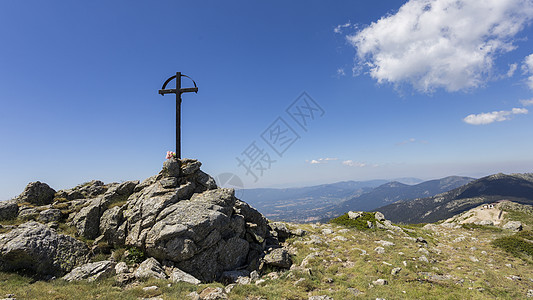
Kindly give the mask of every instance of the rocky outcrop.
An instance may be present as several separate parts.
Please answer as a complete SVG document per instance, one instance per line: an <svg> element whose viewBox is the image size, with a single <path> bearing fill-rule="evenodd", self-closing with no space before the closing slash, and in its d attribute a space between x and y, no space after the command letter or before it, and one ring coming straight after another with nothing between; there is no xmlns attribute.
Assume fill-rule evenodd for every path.
<svg viewBox="0 0 533 300"><path fill-rule="evenodd" d="M32 182L28 184L22 194L17 197L16 200L19 203L28 203L39 206L43 205L52 204L56 191L49 186L45 183L37 182Z"/></svg>
<svg viewBox="0 0 533 300"><path fill-rule="evenodd" d="M253 261L258 261L263 254L265 240L269 232L266 219L254 209L236 198L232 189L217 189L214 181L211 177L200 170L201 163L195 160L187 159L178 160L170 159L165 162L162 171L156 176L149 178L135 188L136 192L129 197L127 206L123 212L124 223L120 225L120 214L118 210L105 216L107 220L113 219L117 221L106 221L108 232L107 240L120 243L121 238L116 238L115 230L126 224L124 245L142 249L150 256L162 261L167 260L173 262L180 269L203 281L212 281L217 279L223 271L230 270L248 265Z"/></svg>
<svg viewBox="0 0 533 300"><path fill-rule="evenodd" d="M78 264L85 262L89 249L85 244L69 236L58 234L47 226L37 222L32 221L23 224L7 233L0 235L0 269L7 271L17 270L34 272L39 275L61 276L68 272Z"/></svg>
<svg viewBox="0 0 533 300"><path fill-rule="evenodd" d="M13 219L17 217L19 209L17 203L13 201L0 201L0 221L5 220Z"/></svg>
<svg viewBox="0 0 533 300"><path fill-rule="evenodd" d="M124 272L123 280L117 280L122 284L129 282L132 278L154 277L194 283L216 281L225 271L243 270L249 272L258 269L269 249L279 248L279 242L284 240L291 234L284 223L274 224L272 229L263 215L253 208L236 198L233 189L218 188L213 178L199 169L202 163L192 159L170 159L164 162L162 171L140 183L136 181L108 184L98 181L92 181L71 189L58 192L53 205L23 209L29 211L26 215L54 227L68 215L67 222L76 228L77 235L95 241L91 253L104 253L112 247L136 248L136 252L148 257L134 273ZM70 237L59 235L49 228L35 222L30 222L16 230L32 244L20 246L30 248L36 245L41 248L19 258L14 254L4 253L4 269L28 268L32 265L42 273L49 269L53 275L63 274L85 261L88 250L84 244ZM109 269L106 263L83 265L64 278L68 280L99 278L101 269ZM290 258L286 252L278 253L276 249L270 256L274 258L272 265L286 268L290 267ZM25 194L43 194L35 191L37 185L42 191L45 184L35 183L30 185ZM49 243L39 240L51 237L55 240ZM9 236L4 244L19 237ZM62 258L69 258L68 264L63 262ZM63 246L68 241L73 245ZM59 243L59 250L53 247Z"/></svg>

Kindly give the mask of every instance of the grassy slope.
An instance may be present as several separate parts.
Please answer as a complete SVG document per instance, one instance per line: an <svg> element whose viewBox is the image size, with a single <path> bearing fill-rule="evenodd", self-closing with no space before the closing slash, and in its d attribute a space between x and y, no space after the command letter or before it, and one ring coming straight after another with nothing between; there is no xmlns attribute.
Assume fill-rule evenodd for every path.
<svg viewBox="0 0 533 300"><path fill-rule="evenodd" d="M530 257L518 258L493 245L493 241L499 238L513 236L513 232L482 226L470 226L451 228L435 225L435 230L425 229L420 226L404 227L409 230L408 234L382 230L362 230L334 224L288 224L292 229L301 228L309 232L306 236L290 238L287 243L292 252L295 265L300 265L309 254L316 253L315 257L308 259L305 267L289 271L278 272L279 279L272 279L267 275L261 277L267 281L261 284L237 285L229 295L229 299L252 299L247 297L256 296L260 299L305 299L313 295L327 295L337 299L377 299L522 299L533 285L533 270ZM188 299L184 296L193 291L199 292L208 286L223 286L218 283L196 286L182 283L178 284L163 280L150 280L125 288L113 286L114 281L109 279L94 283L81 282L67 283L61 280L45 282L14 274L0 273L0 298L13 293L17 299L135 299L157 296L167 299ZM524 230L531 230L532 215L512 212L508 218L522 220L526 225ZM394 246L382 246L386 253L378 254L374 249L381 245L375 242L381 240L393 242ZM389 284L382 286L372 286L371 282L379 278L386 279ZM422 237L428 242L427 246L415 242L413 237ZM143 286L159 286L158 291L142 291ZM399 274L391 276L391 269L401 267ZM323 233L322 229L330 229L334 232L330 234ZM353 288L362 293L354 297ZM420 261L424 255L429 262ZM320 239L324 242L311 242Z"/></svg>

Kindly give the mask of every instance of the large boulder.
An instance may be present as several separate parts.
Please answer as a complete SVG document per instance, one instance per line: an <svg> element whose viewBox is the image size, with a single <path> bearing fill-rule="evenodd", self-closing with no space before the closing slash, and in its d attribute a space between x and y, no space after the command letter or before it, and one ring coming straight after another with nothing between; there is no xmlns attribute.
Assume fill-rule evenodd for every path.
<svg viewBox="0 0 533 300"><path fill-rule="evenodd" d="M16 218L18 214L19 209L17 203L13 201L0 201L0 221L12 219Z"/></svg>
<svg viewBox="0 0 533 300"><path fill-rule="evenodd" d="M104 278L112 276L115 274L115 268L116 262L108 261L98 261L100 262L88 263L81 266L77 267L63 277L64 280L69 281L75 281L86 280L90 282L98 280Z"/></svg>
<svg viewBox="0 0 533 300"><path fill-rule="evenodd" d="M16 201L20 203L28 203L39 206L43 205L52 204L56 191L49 186L45 183L41 183L40 181L35 181L37 182L32 182L28 184L22 194L17 197Z"/></svg>
<svg viewBox="0 0 533 300"><path fill-rule="evenodd" d="M88 248L84 243L66 235L58 234L47 226L37 222L32 221L23 224L7 233L0 235L0 269L6 271L29 271L38 275L61 276L70 271L77 265L83 263L87 260Z"/></svg>

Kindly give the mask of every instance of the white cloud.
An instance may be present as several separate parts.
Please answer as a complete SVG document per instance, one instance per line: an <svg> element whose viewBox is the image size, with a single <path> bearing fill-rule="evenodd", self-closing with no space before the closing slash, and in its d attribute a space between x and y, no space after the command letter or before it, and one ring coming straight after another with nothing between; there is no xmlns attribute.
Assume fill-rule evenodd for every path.
<svg viewBox="0 0 533 300"><path fill-rule="evenodd" d="M311 164L324 164L329 162L330 161L334 161L339 159L337 158L318 158L320 159L307 160L305 161Z"/></svg>
<svg viewBox="0 0 533 300"><path fill-rule="evenodd" d="M506 75L508 76L506 77L512 77L517 69L517 65L518 66L515 62L514 64L509 65L509 69Z"/></svg>
<svg viewBox="0 0 533 300"><path fill-rule="evenodd" d="M533 97L532 99L526 100L520 100L521 104L524 106L529 106L533 105Z"/></svg>
<svg viewBox="0 0 533 300"><path fill-rule="evenodd" d="M370 76L380 83L388 82L397 85L404 83L410 84L416 89L423 92L430 92L437 88L443 88L449 91L466 90L482 86L489 77L496 57L500 54L514 50L513 37L521 31L533 17L533 1L529 0L410 0L399 9L397 13L385 16L354 35L347 36L347 38L357 50L357 59L360 64L368 69Z"/></svg>
<svg viewBox="0 0 533 300"><path fill-rule="evenodd" d="M366 163L358 162L351 160L345 160L347 161L343 161L342 164L351 167L364 167L368 165Z"/></svg>
<svg viewBox="0 0 533 300"><path fill-rule="evenodd" d="M339 25L336 26L333 31L338 34L342 33L342 30L345 28L350 27L352 26L351 22L347 22L347 23Z"/></svg>
<svg viewBox="0 0 533 300"><path fill-rule="evenodd" d="M337 75L338 77L345 76L345 73L344 68L338 68L337 71Z"/></svg>
<svg viewBox="0 0 533 300"><path fill-rule="evenodd" d="M522 69L524 72L524 74L527 74L532 75L527 78L527 84L530 89L533 89L533 54L531 54L525 57L524 64L522 65Z"/></svg>
<svg viewBox="0 0 533 300"><path fill-rule="evenodd" d="M512 115L519 114L527 114L528 110L524 108L514 108L510 111L497 111L486 113L477 114L473 114L469 115L462 120L468 124L475 125L484 125L489 124L495 122L499 122L503 121L510 120Z"/></svg>

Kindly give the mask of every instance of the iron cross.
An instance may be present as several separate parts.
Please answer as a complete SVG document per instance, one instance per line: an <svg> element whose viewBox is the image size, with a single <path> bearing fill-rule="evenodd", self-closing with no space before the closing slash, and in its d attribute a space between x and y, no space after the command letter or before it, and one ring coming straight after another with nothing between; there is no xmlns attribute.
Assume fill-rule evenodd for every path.
<svg viewBox="0 0 533 300"><path fill-rule="evenodd" d="M176 94L176 154L178 159L182 158L181 157L181 136L180 138L181 132L181 100L182 102L181 95L182 93L193 92L198 93L198 88L195 82L189 76L181 74L181 72L177 72L176 75L171 77L166 80L161 89L158 93L162 95L169 94L173 93ZM194 85L194 88L181 88L181 77L185 77L190 78ZM165 89L167 84L174 78L176 79L176 89Z"/></svg>

